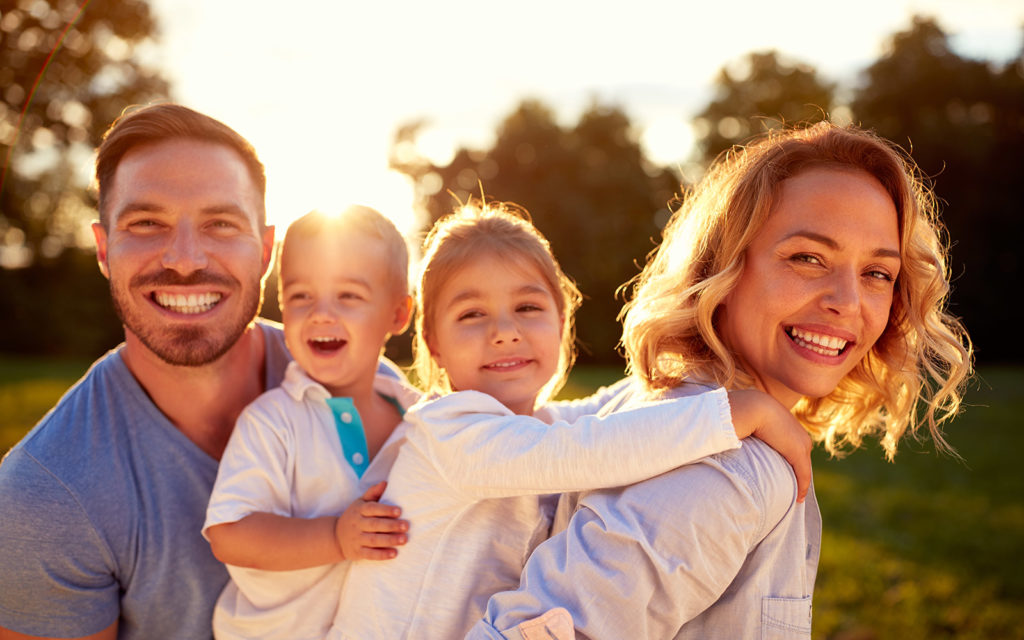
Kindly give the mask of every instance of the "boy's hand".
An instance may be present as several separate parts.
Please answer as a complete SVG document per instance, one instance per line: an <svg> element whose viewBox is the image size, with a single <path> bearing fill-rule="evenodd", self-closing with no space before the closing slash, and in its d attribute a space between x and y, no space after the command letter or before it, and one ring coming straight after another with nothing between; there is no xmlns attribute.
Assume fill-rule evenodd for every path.
<svg viewBox="0 0 1024 640"><path fill-rule="evenodd" d="M397 519L402 510L396 506L382 504L378 502L386 487L386 482L381 482L368 490L361 498L354 501L342 514L338 519L335 526L335 536L345 560L365 559L372 560L382 560L391 559L397 556L397 546L404 545L407 541L408 521Z"/></svg>
<svg viewBox="0 0 1024 640"><path fill-rule="evenodd" d="M760 439L777 451L792 465L797 481L797 502L803 502L807 494L811 480L811 462L810 455L813 445L810 435L789 411L770 395L760 390L748 389L728 391L734 429L738 437L742 439L752 435Z"/></svg>

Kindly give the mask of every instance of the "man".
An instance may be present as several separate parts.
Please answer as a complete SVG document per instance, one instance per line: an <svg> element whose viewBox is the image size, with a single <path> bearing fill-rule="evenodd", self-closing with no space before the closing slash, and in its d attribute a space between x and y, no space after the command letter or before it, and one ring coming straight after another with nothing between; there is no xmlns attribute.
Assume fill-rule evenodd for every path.
<svg viewBox="0 0 1024 640"><path fill-rule="evenodd" d="M125 329L125 342L102 358L0 463L0 638L48 637L121 638L203 638L211 636L211 611L228 575L200 534L219 459L241 409L265 390L279 384L289 357L279 328L255 319L272 254L275 228L265 225L265 171L249 142L222 123L179 105L165 104L141 109L120 117L105 135L96 160L100 221L93 226L100 270L109 280L113 303Z"/></svg>

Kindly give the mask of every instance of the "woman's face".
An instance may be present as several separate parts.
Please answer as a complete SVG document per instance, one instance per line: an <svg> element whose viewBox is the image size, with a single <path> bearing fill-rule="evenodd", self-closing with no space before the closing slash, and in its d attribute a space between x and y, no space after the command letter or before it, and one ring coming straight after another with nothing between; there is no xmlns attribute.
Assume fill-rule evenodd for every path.
<svg viewBox="0 0 1024 640"><path fill-rule="evenodd" d="M899 236L896 207L880 183L866 172L850 169L814 168L783 181L777 205L747 250L744 269L735 289L725 298L719 314L719 328L724 341L737 355L745 370L756 378L760 386L790 408L802 397L821 397L829 394L873 346L886 327L892 302L895 279L900 269Z"/></svg>

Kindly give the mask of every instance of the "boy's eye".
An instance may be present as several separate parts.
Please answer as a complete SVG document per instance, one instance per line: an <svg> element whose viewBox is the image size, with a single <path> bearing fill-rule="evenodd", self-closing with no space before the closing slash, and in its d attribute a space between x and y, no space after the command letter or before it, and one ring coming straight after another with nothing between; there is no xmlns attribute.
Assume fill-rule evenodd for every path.
<svg viewBox="0 0 1024 640"><path fill-rule="evenodd" d="M361 300L363 299L361 295L354 292L349 291L345 291L338 294L338 298L342 300Z"/></svg>
<svg viewBox="0 0 1024 640"><path fill-rule="evenodd" d="M461 313L457 315L457 320L461 321L471 319L482 317L483 315L480 311L474 310L469 310Z"/></svg>

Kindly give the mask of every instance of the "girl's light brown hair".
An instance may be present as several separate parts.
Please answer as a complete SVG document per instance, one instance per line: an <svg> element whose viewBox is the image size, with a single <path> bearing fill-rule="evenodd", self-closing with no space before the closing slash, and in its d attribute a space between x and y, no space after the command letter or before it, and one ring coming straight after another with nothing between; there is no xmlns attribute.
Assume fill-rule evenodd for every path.
<svg viewBox="0 0 1024 640"><path fill-rule="evenodd" d="M554 299L561 321L561 345L558 371L541 390L536 401L537 407L549 400L564 384L575 357L574 316L582 298L574 283L564 274L552 253L548 242L533 225L526 210L514 203L484 202L473 199L436 222L424 241L419 285L416 292L417 316L413 349L414 359L413 368L422 386L429 392L449 393L453 390L450 381L431 356L428 342L434 327L437 311L435 303L442 287L462 266L482 256L497 257L512 263L525 261L537 268Z"/></svg>
<svg viewBox="0 0 1024 640"><path fill-rule="evenodd" d="M752 386L754 378L740 367L718 334L715 312L742 275L746 250L776 206L783 181L811 168L861 169L879 181L896 206L900 234L901 267L886 329L870 351L827 397L802 399L793 410L804 426L834 454L859 446L866 435L878 434L887 457L892 458L898 442L908 429L914 434L923 422L939 448L949 450L938 427L959 412L964 382L971 372L972 347L963 325L946 310L950 288L946 252L935 199L912 160L896 146L864 130L822 122L806 128L771 132L744 148L734 149L721 156L681 205L665 228L663 242L650 258L642 273L632 282L631 298L623 308L623 344L631 373L652 390L674 387L686 380L712 382L728 387Z"/></svg>

